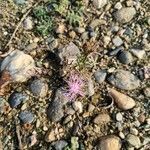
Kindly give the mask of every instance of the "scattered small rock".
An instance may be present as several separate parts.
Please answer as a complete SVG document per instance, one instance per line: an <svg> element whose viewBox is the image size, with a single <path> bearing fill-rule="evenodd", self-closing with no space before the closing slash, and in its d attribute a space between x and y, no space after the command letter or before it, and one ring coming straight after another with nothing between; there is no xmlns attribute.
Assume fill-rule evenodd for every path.
<svg viewBox="0 0 150 150"><path fill-rule="evenodd" d="M138 78L134 75L128 71L122 70L118 70L112 74L108 79L109 82L116 87L120 89L128 90L132 90L138 88L140 86L140 82Z"/></svg>
<svg viewBox="0 0 150 150"><path fill-rule="evenodd" d="M55 131L54 130L50 130L46 133L45 140L47 142L51 142L55 140L56 140L55 133Z"/></svg>
<svg viewBox="0 0 150 150"><path fill-rule="evenodd" d="M116 120L122 122L123 121L123 117L121 113L117 113L116 116Z"/></svg>
<svg viewBox="0 0 150 150"><path fill-rule="evenodd" d="M23 25L24 29L27 30L32 30L33 28L33 22L31 17L28 17L24 20Z"/></svg>
<svg viewBox="0 0 150 150"><path fill-rule="evenodd" d="M117 47L121 46L123 43L122 39L118 36L117 35L114 39L113 37L112 43L113 41L113 44Z"/></svg>
<svg viewBox="0 0 150 150"><path fill-rule="evenodd" d="M14 0L14 2L18 5L22 5L26 4L26 0Z"/></svg>
<svg viewBox="0 0 150 150"><path fill-rule="evenodd" d="M145 51L144 50L136 49L132 49L130 50L133 55L140 59L143 59L146 55Z"/></svg>
<svg viewBox="0 0 150 150"><path fill-rule="evenodd" d="M74 101L72 105L74 109L74 110L79 112L80 113L84 112L83 111L83 106L81 102L79 101L75 101L75 103Z"/></svg>
<svg viewBox="0 0 150 150"><path fill-rule="evenodd" d="M88 108L88 112L93 112L93 111L95 108L95 106L91 104L89 104Z"/></svg>
<svg viewBox="0 0 150 150"><path fill-rule="evenodd" d="M138 135L138 130L135 128L130 128L130 134L137 135Z"/></svg>
<svg viewBox="0 0 150 150"><path fill-rule="evenodd" d="M67 142L63 140L58 140L60 141L57 141L53 143L52 144L55 149L56 150L62 150L69 144Z"/></svg>
<svg viewBox="0 0 150 150"><path fill-rule="evenodd" d="M99 9L103 7L107 4L107 0L93 0L93 4L95 8Z"/></svg>
<svg viewBox="0 0 150 150"><path fill-rule="evenodd" d="M59 56L61 60L61 63L65 62L66 60L68 64L74 64L77 60L78 56L80 56L80 51L78 47L72 42L69 43L69 44L64 47L64 48L59 50Z"/></svg>
<svg viewBox="0 0 150 150"><path fill-rule="evenodd" d="M122 63L125 64L129 64L133 62L133 58L130 52L126 51L121 51L118 56L118 60Z"/></svg>
<svg viewBox="0 0 150 150"><path fill-rule="evenodd" d="M24 94L15 92L11 94L8 100L11 107L11 108L15 108L22 103L26 102L29 98L26 94Z"/></svg>
<svg viewBox="0 0 150 150"><path fill-rule="evenodd" d="M124 94L119 92L114 89L110 89L109 92L110 95L116 103L120 109L125 110L132 109L135 105L135 101L130 97Z"/></svg>
<svg viewBox="0 0 150 150"><path fill-rule="evenodd" d="M100 114L96 116L93 121L95 124L106 124L110 122L110 116L107 114Z"/></svg>
<svg viewBox="0 0 150 150"><path fill-rule="evenodd" d="M90 98L93 94L94 96L95 90L94 92L94 87L93 80L90 78L89 77L88 84L87 94Z"/></svg>
<svg viewBox="0 0 150 150"><path fill-rule="evenodd" d="M144 89L144 93L146 97L150 97L150 88L148 87Z"/></svg>
<svg viewBox="0 0 150 150"><path fill-rule="evenodd" d="M107 135L109 136L105 136L101 138L100 143L99 141L98 149L103 150L112 150L113 147L113 150L120 150L121 148L121 141L119 137L112 135Z"/></svg>
<svg viewBox="0 0 150 150"><path fill-rule="evenodd" d="M122 8L115 13L114 16L116 20L120 23L126 23L132 20L136 13L136 12L135 8L131 7L126 7Z"/></svg>
<svg viewBox="0 0 150 150"><path fill-rule="evenodd" d="M141 142L138 136L132 134L128 134L126 139L129 144L130 145L138 149L141 145Z"/></svg>
<svg viewBox="0 0 150 150"><path fill-rule="evenodd" d="M107 72L107 71L103 69L104 70L99 70L94 73L94 76L97 82L100 84L104 82L106 78Z"/></svg>
<svg viewBox="0 0 150 150"><path fill-rule="evenodd" d="M31 112L27 111L22 111L19 115L20 120L25 124L28 123L32 123L34 121L35 117L34 116Z"/></svg>
<svg viewBox="0 0 150 150"><path fill-rule="evenodd" d="M46 84L43 80L39 79L37 79L33 81L32 82L30 86L30 88L33 94L36 96L42 97L42 98L46 96L48 91L48 87L47 82Z"/></svg>

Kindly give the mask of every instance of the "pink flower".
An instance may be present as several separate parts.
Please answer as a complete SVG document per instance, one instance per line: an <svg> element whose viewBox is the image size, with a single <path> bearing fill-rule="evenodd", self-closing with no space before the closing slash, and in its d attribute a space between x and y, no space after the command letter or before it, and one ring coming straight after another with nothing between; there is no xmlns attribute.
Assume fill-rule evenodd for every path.
<svg viewBox="0 0 150 150"><path fill-rule="evenodd" d="M84 89L84 82L82 78L81 80L81 77L79 75L75 74L72 73L69 78L66 82L67 82L67 89L65 90L64 95L69 99L71 100L69 101L75 100L78 95L80 96L84 96L83 87Z"/></svg>

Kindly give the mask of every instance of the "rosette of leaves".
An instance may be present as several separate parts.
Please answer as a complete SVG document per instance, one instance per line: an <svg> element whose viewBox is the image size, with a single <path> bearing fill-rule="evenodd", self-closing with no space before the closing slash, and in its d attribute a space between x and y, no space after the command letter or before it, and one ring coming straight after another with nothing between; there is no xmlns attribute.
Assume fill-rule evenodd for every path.
<svg viewBox="0 0 150 150"><path fill-rule="evenodd" d="M53 20L50 16L46 8L47 7L41 6L36 7L33 11L34 15L36 18L38 22L37 21L36 27L36 31L37 33L43 35L41 36L45 36L49 34L53 29Z"/></svg>
<svg viewBox="0 0 150 150"><path fill-rule="evenodd" d="M82 0L77 0L75 1L71 4L71 8L70 9L67 13L66 19L70 25L77 26L81 25L83 22L83 16L84 6Z"/></svg>
<svg viewBox="0 0 150 150"><path fill-rule="evenodd" d="M55 12L59 13L60 15L65 16L65 15L67 12L69 5L70 1L69 3L69 0L59 0L55 2L54 1L52 5L53 7Z"/></svg>

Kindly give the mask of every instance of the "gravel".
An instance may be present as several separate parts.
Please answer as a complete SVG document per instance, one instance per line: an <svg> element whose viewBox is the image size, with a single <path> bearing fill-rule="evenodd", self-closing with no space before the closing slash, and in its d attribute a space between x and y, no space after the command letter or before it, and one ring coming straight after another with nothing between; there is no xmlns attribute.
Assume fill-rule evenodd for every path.
<svg viewBox="0 0 150 150"><path fill-rule="evenodd" d="M93 0L93 4L95 8L99 9L103 7L107 4L107 0Z"/></svg>

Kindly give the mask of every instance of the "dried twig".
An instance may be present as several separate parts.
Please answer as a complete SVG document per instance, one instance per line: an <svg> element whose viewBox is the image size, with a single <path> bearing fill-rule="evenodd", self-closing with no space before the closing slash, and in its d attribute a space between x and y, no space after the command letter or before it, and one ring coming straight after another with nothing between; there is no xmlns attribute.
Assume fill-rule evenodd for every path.
<svg viewBox="0 0 150 150"><path fill-rule="evenodd" d="M35 7L41 2L43 1L41 0L39 0L39 1L29 8L28 10L23 16L16 27L10 39L7 44L6 43L5 49L9 46L15 36L16 33L24 20L28 15L34 7ZM8 55L12 50L12 49L7 52L3 54L0 54L1 57L4 57Z"/></svg>
<svg viewBox="0 0 150 150"><path fill-rule="evenodd" d="M23 150L23 146L21 140L20 132L20 128L19 125L16 125L16 132L18 140L19 146L19 150Z"/></svg>

